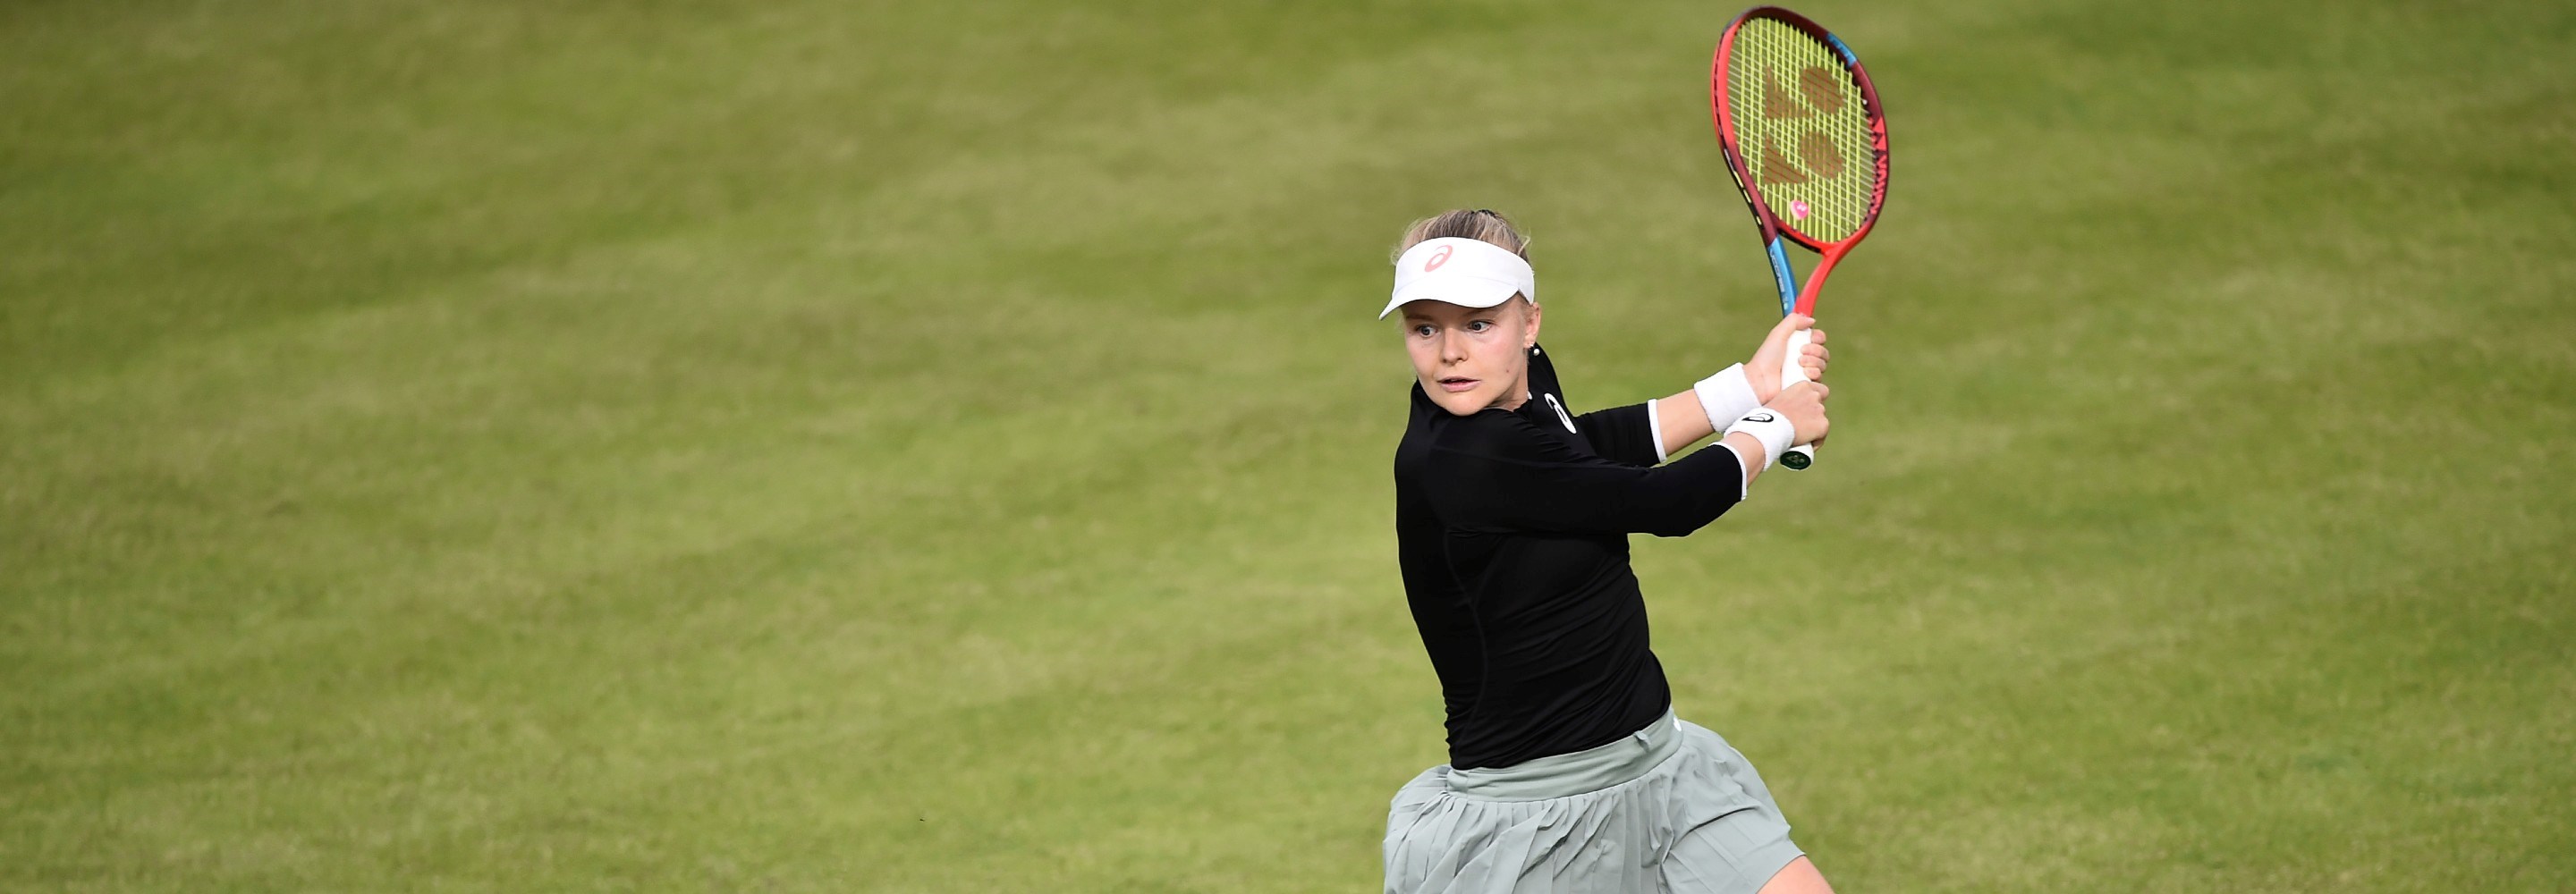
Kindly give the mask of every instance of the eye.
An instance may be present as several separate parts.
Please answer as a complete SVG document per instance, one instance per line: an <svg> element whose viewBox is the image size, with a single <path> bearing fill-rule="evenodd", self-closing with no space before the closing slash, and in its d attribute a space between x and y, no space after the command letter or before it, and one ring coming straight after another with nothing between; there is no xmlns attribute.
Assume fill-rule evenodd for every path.
<svg viewBox="0 0 2576 894"><path fill-rule="evenodd" d="M1428 338L1435 334L1436 330L1432 325L1426 324L1417 324L1408 329L1409 333L1416 337L1423 338Z"/></svg>
<svg viewBox="0 0 2576 894"><path fill-rule="evenodd" d="M1470 322L1466 328L1471 332L1480 333L1485 332L1493 328L1495 325L1491 320L1475 320Z"/></svg>

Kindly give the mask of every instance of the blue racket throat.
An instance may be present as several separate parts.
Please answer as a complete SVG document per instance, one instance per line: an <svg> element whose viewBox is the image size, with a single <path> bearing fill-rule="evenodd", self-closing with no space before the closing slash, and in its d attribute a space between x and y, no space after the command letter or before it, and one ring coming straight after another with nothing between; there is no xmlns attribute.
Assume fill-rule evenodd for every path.
<svg viewBox="0 0 2576 894"><path fill-rule="evenodd" d="M1774 237L1767 246L1767 252L1775 279L1775 284L1781 298L1782 313L1785 317L1793 312L1798 294L1795 276L1781 240Z"/></svg>

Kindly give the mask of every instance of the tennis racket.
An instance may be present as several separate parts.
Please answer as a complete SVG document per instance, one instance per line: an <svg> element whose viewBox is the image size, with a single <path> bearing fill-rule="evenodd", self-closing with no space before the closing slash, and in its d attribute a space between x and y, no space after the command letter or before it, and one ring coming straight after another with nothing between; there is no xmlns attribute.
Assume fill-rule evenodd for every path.
<svg viewBox="0 0 2576 894"><path fill-rule="evenodd" d="M1784 312L1812 315L1824 281L1843 256L1871 231L1885 200L1889 166L1885 120L1878 94L1857 58L1844 43L1806 17L1782 8L1766 6L1746 10L1728 26L1716 48L1711 69L1710 101L1715 129L1733 179L1760 231ZM1800 289L1783 246L1790 241L1822 256ZM1782 387L1806 379L1797 361L1810 337L1804 330L1792 335L1782 373ZM1804 469L1814 462L1813 445L1792 447L1778 462L1791 469Z"/></svg>

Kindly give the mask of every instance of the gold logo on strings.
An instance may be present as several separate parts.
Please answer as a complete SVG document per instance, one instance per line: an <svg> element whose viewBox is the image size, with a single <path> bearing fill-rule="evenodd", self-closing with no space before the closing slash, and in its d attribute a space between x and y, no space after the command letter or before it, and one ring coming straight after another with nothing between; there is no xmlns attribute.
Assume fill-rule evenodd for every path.
<svg viewBox="0 0 2576 894"><path fill-rule="evenodd" d="M1774 71L1766 68L1763 87L1763 116L1775 120L1797 120L1841 112L1847 101L1842 89L1845 73L1827 66L1809 66L1799 73L1795 94L1781 85ZM1795 151L1803 167L1784 156L1776 142L1765 140L1761 150L1760 173L1765 183L1792 184L1808 182L1811 178L1832 179L1839 177L1847 167L1837 145L1827 133L1811 131L1800 136Z"/></svg>

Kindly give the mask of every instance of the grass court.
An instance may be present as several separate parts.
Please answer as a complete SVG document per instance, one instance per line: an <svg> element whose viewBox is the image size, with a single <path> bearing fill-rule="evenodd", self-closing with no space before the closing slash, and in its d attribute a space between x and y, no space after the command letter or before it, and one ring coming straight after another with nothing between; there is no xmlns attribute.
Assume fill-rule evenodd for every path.
<svg viewBox="0 0 2576 894"><path fill-rule="evenodd" d="M1662 395L1749 353L1777 308L1704 112L1709 49L1736 7L1685 3L641 2L21 0L0 11L0 889L28 891L1373 891L1386 798L1442 752L1439 697L1395 579L1388 467L1409 374L1381 306L1390 245L1406 221L1449 207L1503 208L1534 233L1552 351L1579 411ZM1764 478L1750 502L1692 539L1637 538L1637 562L1680 707L1756 760L1825 874L1845 891L2565 891L2576 880L2576 166L2576 7L2554 2L1801 2L1860 52L1888 102L1895 171L1886 217L1828 286L1836 432L1816 471Z"/></svg>

